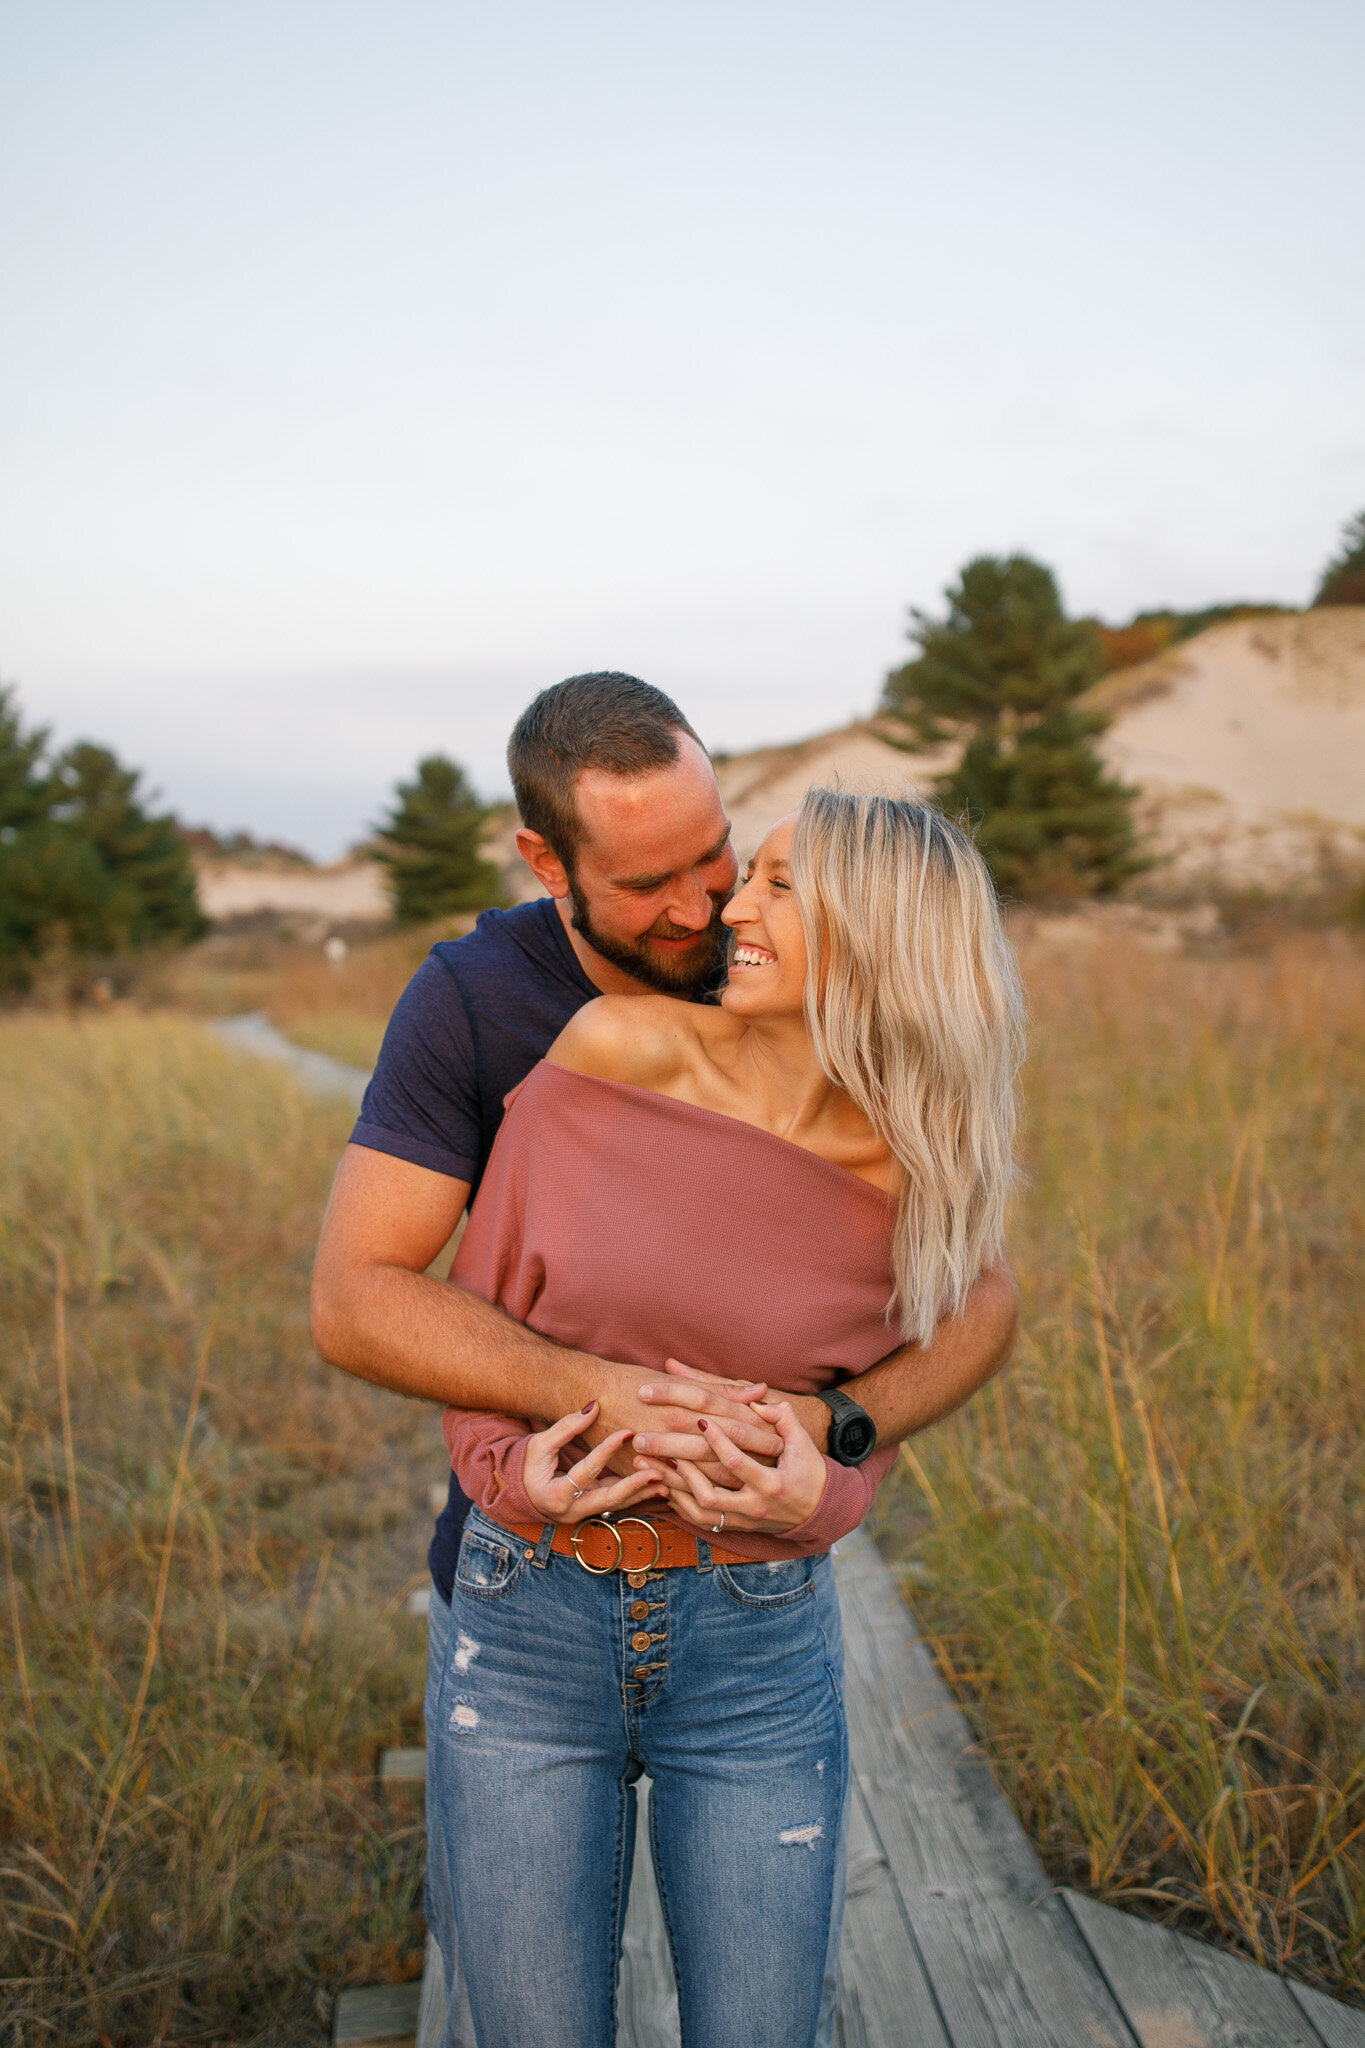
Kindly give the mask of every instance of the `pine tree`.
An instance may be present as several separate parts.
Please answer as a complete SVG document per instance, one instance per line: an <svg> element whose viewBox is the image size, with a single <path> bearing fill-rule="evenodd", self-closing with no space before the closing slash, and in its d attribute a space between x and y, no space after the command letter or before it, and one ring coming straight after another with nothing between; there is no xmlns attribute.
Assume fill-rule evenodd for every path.
<svg viewBox="0 0 1365 2048"><path fill-rule="evenodd" d="M52 820L55 786L44 760L49 735L45 729L25 730L13 690L0 685L0 987L23 988L29 976L24 963L37 957L62 933L71 945L79 946L98 923L105 881L93 849L73 838Z"/></svg>
<svg viewBox="0 0 1365 2048"><path fill-rule="evenodd" d="M913 610L911 636L918 656L886 679L882 711L917 746L961 743L960 760L935 785L935 802L950 814L966 813L977 828L977 841L1002 891L1025 898L1062 898L1109 892L1145 865L1136 850L1132 808L1135 792L1108 773L1094 743L1109 719L1078 703L1100 672L1096 638L1087 622L1067 620L1051 570L1025 556L974 558L945 593L950 608L944 621Z"/></svg>
<svg viewBox="0 0 1365 2048"><path fill-rule="evenodd" d="M398 785L396 801L386 821L379 827L377 857L388 865L396 919L401 924L426 922L457 912L481 909L502 901L502 882L498 869L481 857L480 845L492 811L479 803L461 767L442 755L432 755L419 762L415 781Z"/></svg>
<svg viewBox="0 0 1365 2048"><path fill-rule="evenodd" d="M93 847L106 881L101 936L94 950L117 951L170 941L186 942L201 935L208 927L198 907L195 875L189 849L172 815L148 813L139 797L139 771L123 768L111 751L87 741L70 747L57 762L54 777L57 799L53 813L71 836Z"/></svg>
<svg viewBox="0 0 1365 2048"><path fill-rule="evenodd" d="M0 983L13 988L27 985L28 964L56 945L82 955L107 955L162 941L188 941L208 929L197 905L194 873L189 851L172 817L148 814L138 796L138 773L123 768L109 751L86 742L71 747L50 767L46 761L47 731L25 731L12 691L0 686Z"/></svg>
<svg viewBox="0 0 1365 2048"><path fill-rule="evenodd" d="M1314 607L1341 605L1365 605L1365 509L1343 527L1341 545L1337 555L1328 563L1313 601Z"/></svg>
<svg viewBox="0 0 1365 2048"><path fill-rule="evenodd" d="M13 686L0 684L0 846L12 843L19 831L47 816L51 801L50 780L41 768L49 734L44 728L25 733Z"/></svg>

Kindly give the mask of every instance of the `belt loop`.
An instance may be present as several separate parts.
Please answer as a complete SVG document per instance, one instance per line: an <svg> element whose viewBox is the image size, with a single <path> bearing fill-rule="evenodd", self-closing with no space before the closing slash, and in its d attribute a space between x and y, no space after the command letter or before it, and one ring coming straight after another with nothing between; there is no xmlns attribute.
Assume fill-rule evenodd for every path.
<svg viewBox="0 0 1365 2048"><path fill-rule="evenodd" d="M709 1572L712 1568L712 1562L711 1547L698 1536L696 1540L697 1556L697 1572Z"/></svg>
<svg viewBox="0 0 1365 2048"><path fill-rule="evenodd" d="M557 1526L554 1522L546 1520L534 1554L533 1563L536 1569L545 1569L548 1562Z"/></svg>

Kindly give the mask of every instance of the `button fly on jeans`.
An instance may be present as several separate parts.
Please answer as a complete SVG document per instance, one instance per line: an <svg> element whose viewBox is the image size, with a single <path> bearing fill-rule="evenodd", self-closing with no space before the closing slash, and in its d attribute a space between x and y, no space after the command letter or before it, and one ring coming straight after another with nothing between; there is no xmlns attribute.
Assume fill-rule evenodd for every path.
<svg viewBox="0 0 1365 2048"><path fill-rule="evenodd" d="M630 1639L630 1647L638 1653L647 1650L651 1645L651 1636L645 1632L636 1632Z"/></svg>
<svg viewBox="0 0 1365 2048"><path fill-rule="evenodd" d="M630 1604L629 1613L631 1618L638 1621L646 1618L649 1611L648 1603L642 1600L638 1600Z"/></svg>

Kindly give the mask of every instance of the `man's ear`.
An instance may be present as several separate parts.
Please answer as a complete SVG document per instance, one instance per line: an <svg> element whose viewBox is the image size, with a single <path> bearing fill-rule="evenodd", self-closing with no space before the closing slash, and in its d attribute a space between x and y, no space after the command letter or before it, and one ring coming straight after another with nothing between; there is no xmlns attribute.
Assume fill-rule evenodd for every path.
<svg viewBox="0 0 1365 2048"><path fill-rule="evenodd" d="M540 834L525 827L519 827L514 836L519 851L538 881L551 897L562 899L570 895L570 883L568 873L563 863Z"/></svg>

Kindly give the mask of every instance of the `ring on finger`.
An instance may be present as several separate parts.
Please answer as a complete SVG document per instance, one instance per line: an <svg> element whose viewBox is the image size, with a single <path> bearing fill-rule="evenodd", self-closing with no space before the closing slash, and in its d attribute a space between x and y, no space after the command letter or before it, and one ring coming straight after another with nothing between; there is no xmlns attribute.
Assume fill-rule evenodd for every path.
<svg viewBox="0 0 1365 2048"><path fill-rule="evenodd" d="M573 1489L573 1500L575 1504L584 1496L584 1489L583 1489L574 1484Z"/></svg>

